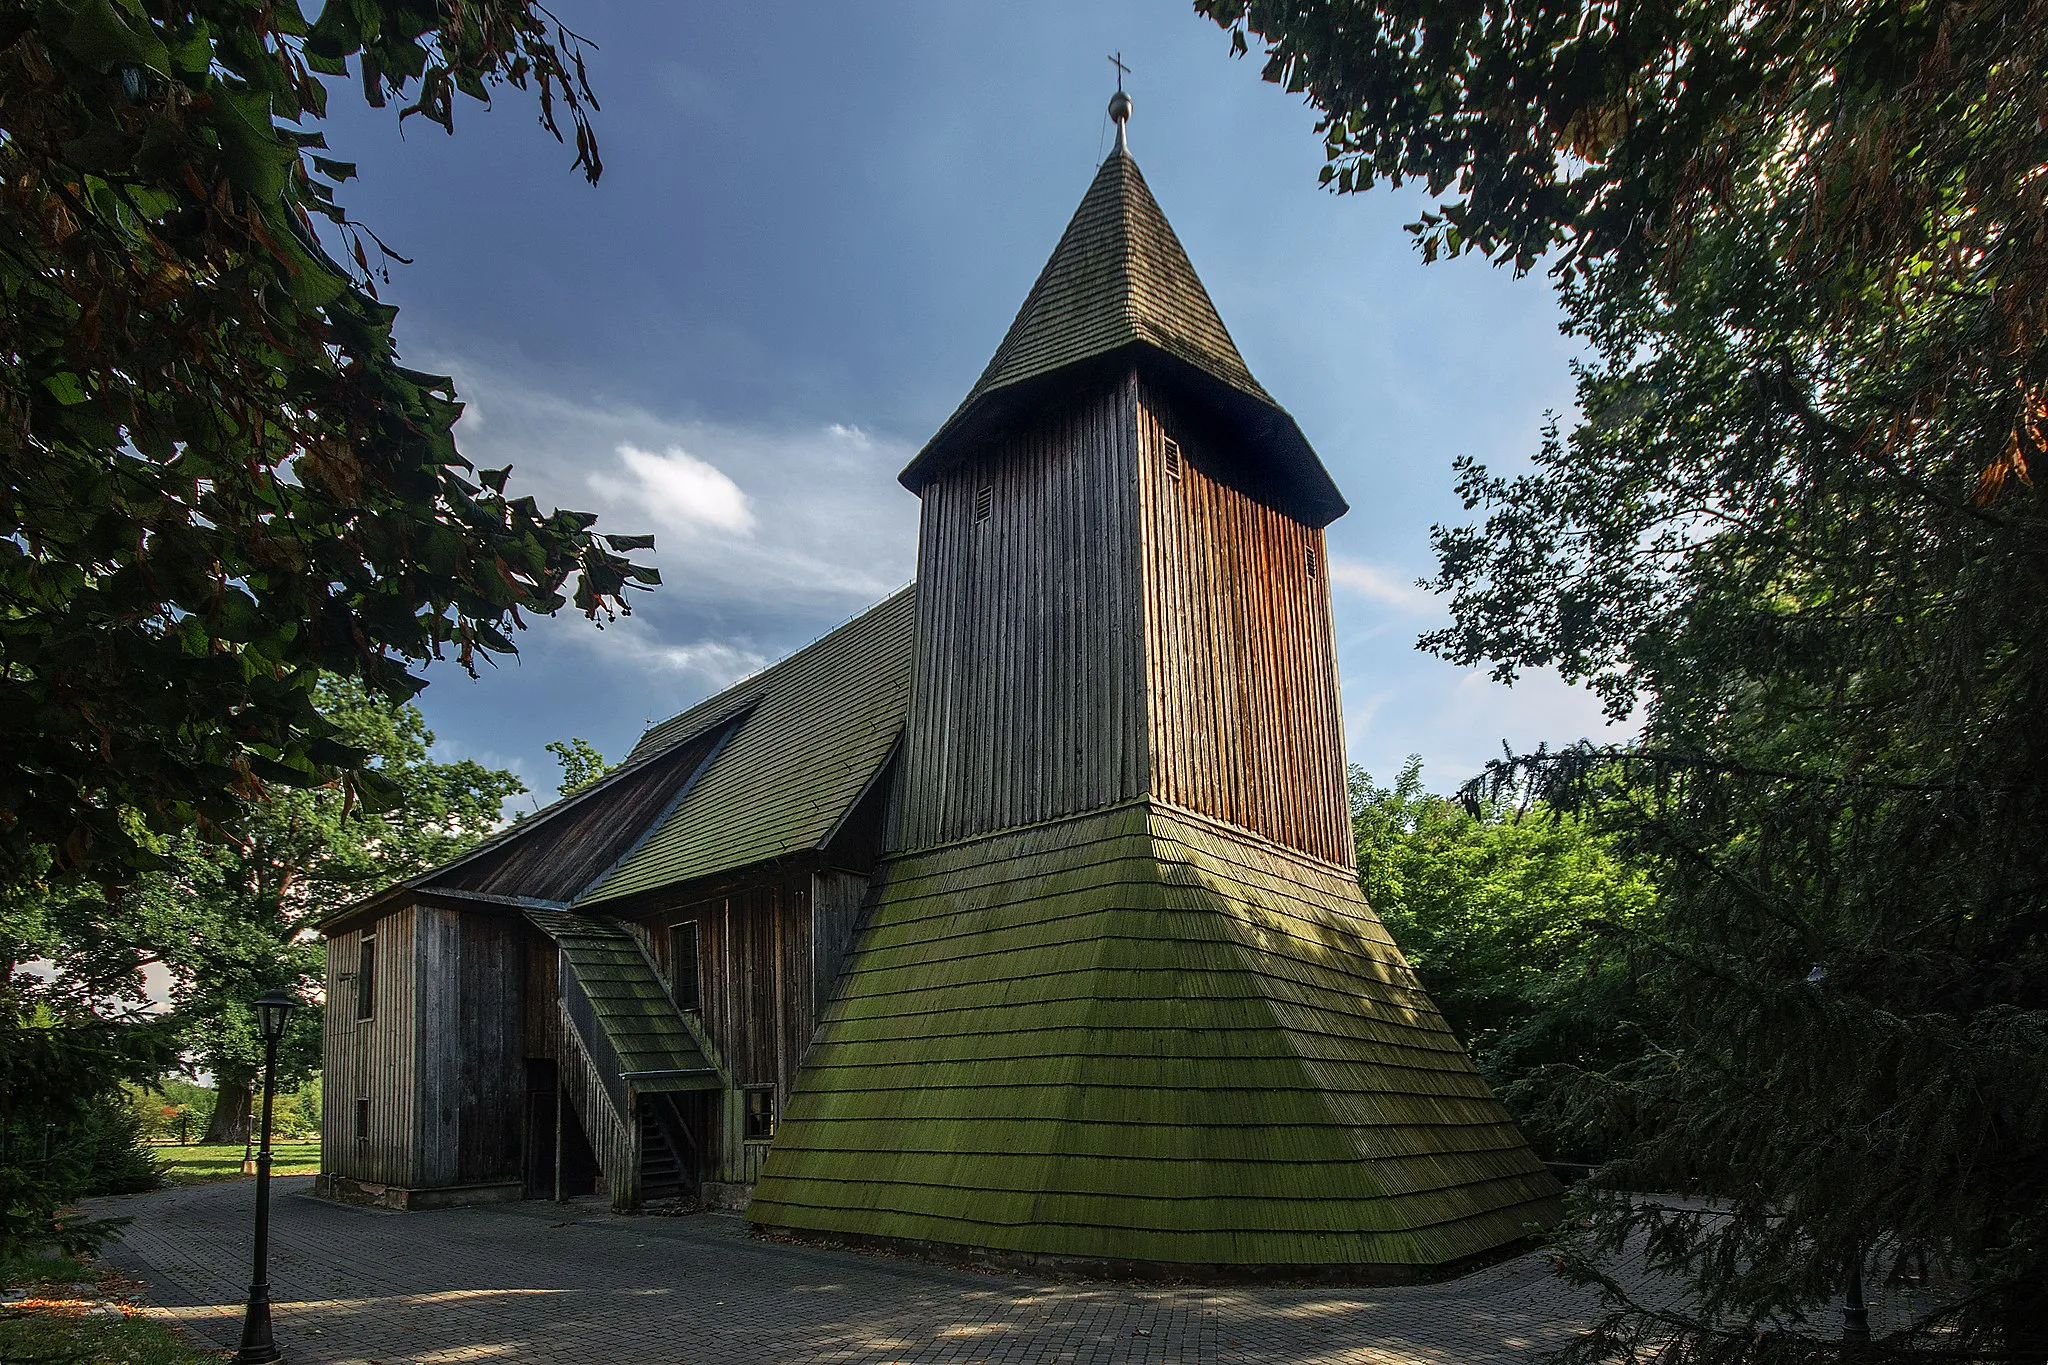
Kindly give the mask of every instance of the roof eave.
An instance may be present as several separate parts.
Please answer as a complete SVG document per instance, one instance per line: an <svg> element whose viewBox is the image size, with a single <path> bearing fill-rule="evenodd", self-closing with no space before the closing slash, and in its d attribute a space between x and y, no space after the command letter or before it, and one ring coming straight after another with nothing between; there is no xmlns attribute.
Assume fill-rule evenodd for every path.
<svg viewBox="0 0 2048 1365"><path fill-rule="evenodd" d="M977 395L955 412L899 475L899 483L916 494L974 450L1015 431L1056 398L1133 368L1220 426L1233 443L1248 449L1256 458L1238 463L1242 478L1231 481L1245 493L1314 528L1324 527L1349 511L1348 504L1292 416L1279 406L1229 383L1155 344L1141 339Z"/></svg>
<svg viewBox="0 0 2048 1365"><path fill-rule="evenodd" d="M327 939L374 919L398 906L425 905L461 910L514 914L532 910L567 910L567 903L531 897L504 895L422 885L421 879L415 878L393 884L380 892L344 906L316 924L319 933Z"/></svg>

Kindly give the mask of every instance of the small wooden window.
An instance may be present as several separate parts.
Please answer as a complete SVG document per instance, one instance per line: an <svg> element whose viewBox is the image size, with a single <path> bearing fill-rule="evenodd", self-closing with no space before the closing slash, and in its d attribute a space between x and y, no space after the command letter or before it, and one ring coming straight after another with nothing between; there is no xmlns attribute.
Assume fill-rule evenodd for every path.
<svg viewBox="0 0 2048 1365"><path fill-rule="evenodd" d="M1313 579L1317 577L1319 572L1319 559L1318 550L1312 546L1306 549L1306 570L1308 578Z"/></svg>
<svg viewBox="0 0 2048 1365"><path fill-rule="evenodd" d="M1163 442L1163 462L1166 475L1169 479L1177 482L1182 478L1183 468L1183 458L1181 449L1177 441L1171 438L1165 438Z"/></svg>
<svg viewBox="0 0 2048 1365"><path fill-rule="evenodd" d="M744 1138L749 1141L766 1141L772 1139L775 1128L775 1094L772 1087L755 1087L744 1090Z"/></svg>
<svg viewBox="0 0 2048 1365"><path fill-rule="evenodd" d="M701 1005L700 937L698 920L688 920L673 925L670 930L672 966L672 986L677 1006L688 1009L698 1009Z"/></svg>
<svg viewBox="0 0 2048 1365"><path fill-rule="evenodd" d="M370 1100L366 1097L358 1097L355 1101L354 1111L355 1129L355 1140L359 1142L368 1142L370 1134Z"/></svg>
<svg viewBox="0 0 2048 1365"><path fill-rule="evenodd" d="M360 942L359 964L356 979L356 1017L359 1022L373 1019L375 1013L376 965L375 932L364 932Z"/></svg>
<svg viewBox="0 0 2048 1365"><path fill-rule="evenodd" d="M974 504L974 520L976 524L987 522L992 514L994 491L992 484L985 484L978 489Z"/></svg>

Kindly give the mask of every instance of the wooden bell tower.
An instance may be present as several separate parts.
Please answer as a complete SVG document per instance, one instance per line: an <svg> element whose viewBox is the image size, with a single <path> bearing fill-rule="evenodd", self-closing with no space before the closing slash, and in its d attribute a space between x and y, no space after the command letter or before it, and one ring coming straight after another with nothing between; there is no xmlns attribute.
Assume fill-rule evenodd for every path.
<svg viewBox="0 0 2048 1365"><path fill-rule="evenodd" d="M1361 895L1354 870L1323 529L1346 505L1293 421L1252 377L1127 150L1120 90L1117 141L994 357L964 402L901 476L923 502L911 697L885 860L847 971L791 1099L747 1216L789 1234L927 1248L1118 1274L1322 1274L1395 1281L1482 1258L1555 1217L1558 1189L1492 1096Z"/></svg>
<svg viewBox="0 0 2048 1365"><path fill-rule="evenodd" d="M896 843L909 850L1142 798L1208 816L1328 862L1352 864L1323 527L1346 507L1298 428L1254 380L1121 139L1121 135L991 363L964 403L902 476L922 500L918 650Z"/></svg>

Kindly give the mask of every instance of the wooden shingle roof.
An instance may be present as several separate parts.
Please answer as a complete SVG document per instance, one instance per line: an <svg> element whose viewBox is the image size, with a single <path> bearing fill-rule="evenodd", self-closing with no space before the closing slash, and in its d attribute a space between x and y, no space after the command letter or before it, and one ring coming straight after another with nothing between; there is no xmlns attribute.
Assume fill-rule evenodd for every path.
<svg viewBox="0 0 2048 1365"><path fill-rule="evenodd" d="M915 589L907 588L787 659L648 732L634 754L694 743L700 735L730 727L730 733L686 795L644 841L577 902L579 907L598 906L631 895L823 846L883 765L901 730L908 702L915 609Z"/></svg>
<svg viewBox="0 0 2048 1365"><path fill-rule="evenodd" d="M561 912L527 911L527 918L555 941L613 1055L620 1078L645 1091L682 1091L719 1088L723 1083L704 1047L668 994L654 968L631 935L615 923Z"/></svg>
<svg viewBox="0 0 2048 1365"><path fill-rule="evenodd" d="M1491 1250L1556 1219L1558 1188L1481 1079L1346 871L1141 802L907 856L895 863L791 1098L747 1214L765 1226L1147 1265L1439 1267Z"/></svg>
<svg viewBox="0 0 2048 1365"><path fill-rule="evenodd" d="M991 361L962 405L971 405L989 392L1141 340L1175 355L1220 381L1270 404L1274 402L1249 371L1182 246L1128 152L1116 151L1105 161Z"/></svg>
<svg viewBox="0 0 2048 1365"><path fill-rule="evenodd" d="M1292 516L1319 527L1347 511L1345 502L1298 428L1253 376L1132 157L1120 146L1105 160L991 361L960 406L899 478L917 492L937 473L1045 397L1048 390L1126 363L1136 363L1176 388L1236 437L1253 467L1251 481Z"/></svg>

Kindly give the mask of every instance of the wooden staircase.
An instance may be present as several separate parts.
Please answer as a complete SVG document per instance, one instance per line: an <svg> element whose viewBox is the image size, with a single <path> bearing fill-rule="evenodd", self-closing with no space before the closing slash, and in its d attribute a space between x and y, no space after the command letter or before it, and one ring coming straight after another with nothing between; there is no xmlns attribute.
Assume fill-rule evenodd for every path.
<svg viewBox="0 0 2048 1365"><path fill-rule="evenodd" d="M667 1095L650 1094L642 1096L639 1118L640 1130L640 1198L649 1201L695 1195L697 1187L696 1170L699 1164L690 1136Z"/></svg>
<svg viewBox="0 0 2048 1365"><path fill-rule="evenodd" d="M563 1090L588 1134L615 1208L628 1209L644 1201L695 1195L704 1158L686 1114L704 1125L704 1095L723 1089L720 1066L694 1020L679 1009L641 943L618 922L557 911L527 911L527 918L552 938L559 949Z"/></svg>

